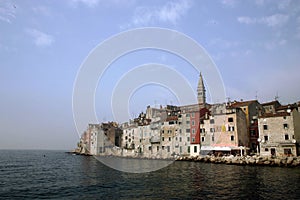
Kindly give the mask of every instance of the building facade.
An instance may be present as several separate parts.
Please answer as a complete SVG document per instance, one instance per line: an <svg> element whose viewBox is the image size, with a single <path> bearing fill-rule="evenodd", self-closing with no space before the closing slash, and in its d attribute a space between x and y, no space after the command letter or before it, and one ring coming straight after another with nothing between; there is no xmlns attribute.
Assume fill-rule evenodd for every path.
<svg viewBox="0 0 300 200"><path fill-rule="evenodd" d="M260 116L258 120L259 134L260 150L260 154L264 156L295 156L299 155L300 126L300 116L297 108L287 108L286 110L282 110L277 108L276 112L270 112Z"/></svg>
<svg viewBox="0 0 300 200"><path fill-rule="evenodd" d="M242 151L244 155L248 149L249 139L247 132L247 126L245 113L239 108L230 108L226 107L226 104L217 104L212 106L212 114L208 117L206 117L200 125L201 147L201 154L213 153L238 154Z"/></svg>

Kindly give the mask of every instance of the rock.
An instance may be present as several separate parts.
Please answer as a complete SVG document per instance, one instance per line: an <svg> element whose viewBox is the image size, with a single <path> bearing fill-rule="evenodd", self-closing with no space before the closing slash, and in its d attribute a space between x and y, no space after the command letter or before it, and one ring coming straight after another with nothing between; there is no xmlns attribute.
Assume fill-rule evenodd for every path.
<svg viewBox="0 0 300 200"><path fill-rule="evenodd" d="M265 165L269 165L271 163L269 162L271 161L267 160L262 163Z"/></svg>
<svg viewBox="0 0 300 200"><path fill-rule="evenodd" d="M250 158L249 160L249 164L253 165L254 163L255 165L256 160L254 158Z"/></svg>
<svg viewBox="0 0 300 200"><path fill-rule="evenodd" d="M274 164L278 166L281 166L281 159L277 158L274 159Z"/></svg>
<svg viewBox="0 0 300 200"><path fill-rule="evenodd" d="M293 157L288 157L286 161L287 166L288 165L291 165L293 161Z"/></svg>

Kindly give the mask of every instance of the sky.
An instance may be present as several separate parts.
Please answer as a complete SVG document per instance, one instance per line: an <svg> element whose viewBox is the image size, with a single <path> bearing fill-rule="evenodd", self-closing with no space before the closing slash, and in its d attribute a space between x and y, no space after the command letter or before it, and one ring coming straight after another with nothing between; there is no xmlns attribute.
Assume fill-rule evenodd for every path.
<svg viewBox="0 0 300 200"><path fill-rule="evenodd" d="M154 27L177 31L191 38L203 48L212 60L222 80L226 95L231 100L249 100L256 99L261 103L274 100L276 95L282 104L292 103L300 101L300 2L296 0L213 0L194 1L190 0L143 1L133 0L84 0L40 1L36 0L16 1L0 0L0 143L0 149L58 149L69 150L75 147L81 133L78 133L74 120L72 107L74 86L82 65L94 49L108 39L127 31L139 28ZM95 91L95 112L99 122L116 120L112 110L112 98L116 97L115 102L125 101L129 117L135 117L149 105L156 107L160 105L172 104L176 105L196 103L196 93L199 71L186 61L177 55L156 49L141 49L124 55L113 62L99 78ZM181 101L173 88L156 82L147 82L149 74L163 80L170 80L174 87L183 85L184 80L194 92L191 97ZM132 73L137 73L137 79L146 81L139 84L130 90L130 97L126 98L114 93L115 89L129 87ZM208 94L208 102L223 101L210 98L214 84L206 79L204 73L204 79ZM168 70L165 74L156 67L138 68L149 63L157 63ZM121 122L128 120L125 115L118 118ZM98 59L105 57L107 52L103 52ZM144 73L138 73L138 69L144 69ZM151 70L158 69L153 75ZM183 91L190 89L186 85ZM178 79L169 75L173 73Z"/></svg>

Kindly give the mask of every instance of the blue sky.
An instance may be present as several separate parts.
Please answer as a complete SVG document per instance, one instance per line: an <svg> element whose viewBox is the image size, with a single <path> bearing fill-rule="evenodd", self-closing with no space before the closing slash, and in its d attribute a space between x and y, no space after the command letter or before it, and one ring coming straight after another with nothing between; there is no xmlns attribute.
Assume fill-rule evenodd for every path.
<svg viewBox="0 0 300 200"><path fill-rule="evenodd" d="M280 103L292 103L300 100L300 67L300 2L296 0L248 0L244 1L230 0L200 1L174 1L98 0L39 1L10 1L0 0L0 69L0 92L1 96L0 105L0 148L37 149L72 149L78 140L78 135L73 121L72 106L73 85L78 71L84 60L95 47L106 39L123 31L144 27L158 27L176 30L192 38L200 44L212 58L218 69L223 80L227 95L231 100L240 99L248 100L257 98L261 102L272 100L278 94ZM188 80L192 88L196 91L198 72L181 59L169 53L155 50L144 50L131 53L114 62L100 80L95 96L97 117L101 121L113 120L110 108L110 98L113 89L122 75L137 66L147 63L160 63L174 69ZM128 112L134 117L148 105L179 104L178 99L168 88L150 84L136 89L130 98ZM196 103L192 99L187 103Z"/></svg>

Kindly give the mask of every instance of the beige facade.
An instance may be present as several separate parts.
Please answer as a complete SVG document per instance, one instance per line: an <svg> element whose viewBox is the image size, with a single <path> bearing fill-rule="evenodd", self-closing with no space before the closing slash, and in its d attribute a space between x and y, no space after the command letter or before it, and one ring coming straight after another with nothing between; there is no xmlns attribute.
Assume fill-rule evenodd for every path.
<svg viewBox="0 0 300 200"><path fill-rule="evenodd" d="M299 151L297 150L297 146L299 142L300 136L300 118L299 113L296 108L291 110L282 111L275 113L267 113L259 117L258 124L259 128L260 154L264 156L297 156Z"/></svg>
<svg viewBox="0 0 300 200"><path fill-rule="evenodd" d="M202 124L200 124L201 148L201 153L204 154L214 151L226 152L231 153L234 151L240 152L241 149L248 149L249 138L247 134L247 127L246 118L244 112L239 108L234 108L226 109L224 104L221 110L222 104L217 106L216 110L220 111L216 112L208 118L204 120Z"/></svg>

